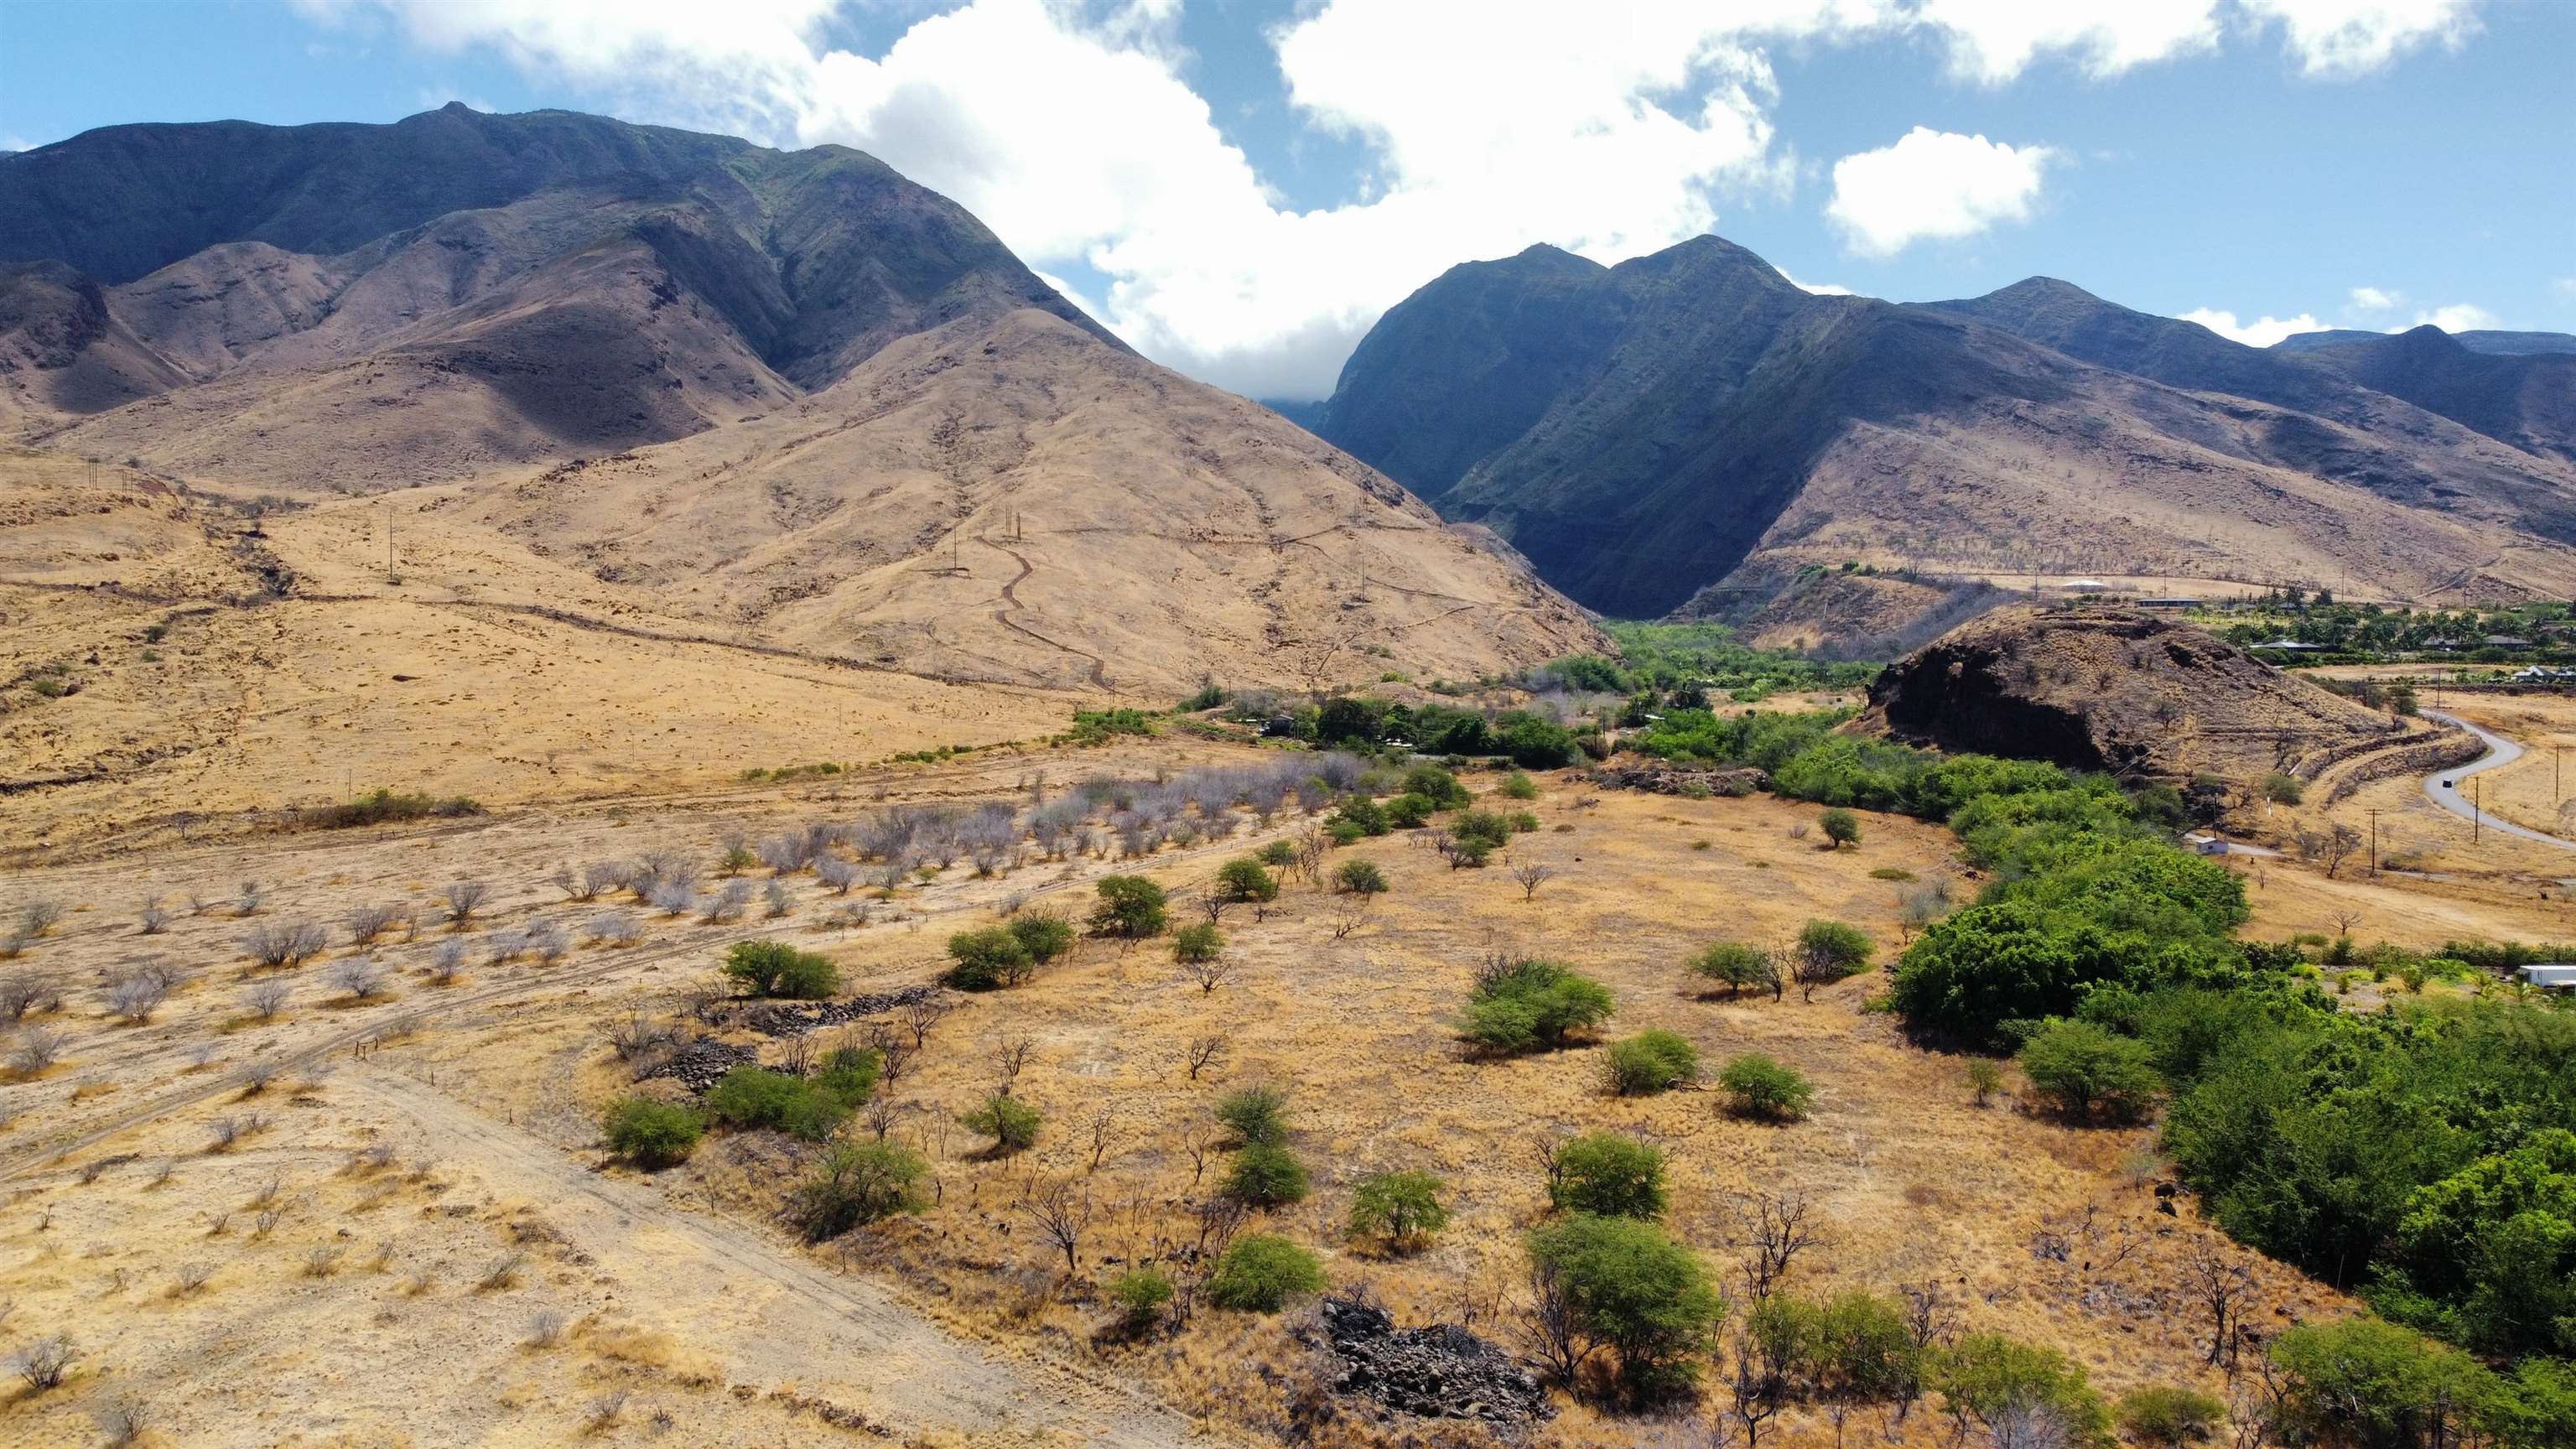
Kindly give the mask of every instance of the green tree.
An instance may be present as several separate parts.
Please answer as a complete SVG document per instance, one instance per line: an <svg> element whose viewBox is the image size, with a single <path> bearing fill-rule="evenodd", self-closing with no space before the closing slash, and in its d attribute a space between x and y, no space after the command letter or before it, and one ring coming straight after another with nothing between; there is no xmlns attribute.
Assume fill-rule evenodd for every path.
<svg viewBox="0 0 2576 1449"><path fill-rule="evenodd" d="M2401 1313L2421 1326L2437 1328L2474 1350L2505 1357L2576 1352L2576 1133L2551 1127L2533 1133L2509 1152L2486 1155L2410 1195L2395 1235L2396 1261L2385 1280L2394 1297L2421 1295L2445 1307Z"/></svg>
<svg viewBox="0 0 2576 1449"><path fill-rule="evenodd" d="M862 1224L921 1210L921 1185L929 1166L918 1154L899 1144L876 1141L838 1143L825 1157L815 1173L790 1195L789 1214L810 1241L823 1241L845 1233Z"/></svg>
<svg viewBox="0 0 2576 1449"><path fill-rule="evenodd" d="M1121 1326L1130 1333L1142 1333L1152 1328L1175 1296L1175 1288L1169 1276L1159 1268L1148 1265L1123 1272L1108 1285L1109 1298L1120 1310Z"/></svg>
<svg viewBox="0 0 2576 1449"><path fill-rule="evenodd" d="M1696 1082L1701 1072L1697 1048L1688 1040L1669 1030L1652 1029L1611 1044L1605 1056L1604 1077L1611 1091L1621 1096L1648 1095Z"/></svg>
<svg viewBox="0 0 2576 1449"><path fill-rule="evenodd" d="M1443 1183L1430 1173L1410 1170L1372 1173L1356 1182L1347 1233L1354 1238L1376 1238L1398 1248L1415 1246L1447 1225L1450 1215L1440 1200Z"/></svg>
<svg viewBox="0 0 2576 1449"><path fill-rule="evenodd" d="M995 926L959 932L949 936L946 949L954 964L945 975L946 983L964 991L985 991L1025 981L1036 963L1028 948L1011 929Z"/></svg>
<svg viewBox="0 0 2576 1449"><path fill-rule="evenodd" d="M1519 801L1528 801L1538 799L1539 791L1533 779L1523 771L1516 769L1509 773L1497 789L1497 793L1507 798Z"/></svg>
<svg viewBox="0 0 2576 1449"><path fill-rule="evenodd" d="M1308 1175L1302 1163L1283 1145L1253 1141L1236 1152L1220 1188L1226 1196L1255 1207L1270 1208L1302 1200L1309 1191Z"/></svg>
<svg viewBox="0 0 2576 1449"><path fill-rule="evenodd" d="M2037 1094L2071 1118L2089 1119L2097 1115L2116 1122L2134 1121L2148 1110L2162 1086L2146 1044L2083 1020L2053 1020L2029 1038L2017 1059Z"/></svg>
<svg viewBox="0 0 2576 1449"><path fill-rule="evenodd" d="M1093 929L1103 934L1137 940L1162 933L1168 922L1167 895L1161 886L1143 876L1113 875L1101 878L1095 885L1099 900L1090 919Z"/></svg>
<svg viewBox="0 0 2576 1449"><path fill-rule="evenodd" d="M771 940L754 940L735 943L728 951L721 971L742 989L753 996L816 999L829 995L837 986L837 970L829 959Z"/></svg>
<svg viewBox="0 0 2576 1449"><path fill-rule="evenodd" d="M2510 1410L2505 1386L2482 1364L2466 1353L2434 1342L2408 1329L2372 1317L2288 1327L2272 1343L2269 1354L2282 1379L2280 1408L2285 1427L2308 1442L2343 1449L2415 1449L2461 1443Z"/></svg>
<svg viewBox="0 0 2576 1449"><path fill-rule="evenodd" d="M1719 1081L1729 1097L1730 1108L1739 1114L1776 1121L1792 1121L1804 1116L1814 1097L1814 1087L1802 1074L1764 1054L1750 1053L1731 1058L1720 1072Z"/></svg>
<svg viewBox="0 0 2576 1449"><path fill-rule="evenodd" d="M1461 1035L1478 1051L1496 1054L1519 1054L1562 1047L1577 1032L1587 1031L1612 1015L1614 1005L1606 988L1554 961L1529 959L1500 964L1482 973L1460 1026Z"/></svg>
<svg viewBox="0 0 2576 1449"><path fill-rule="evenodd" d="M1803 925L1796 945L1795 968L1804 999L1811 1000L1814 988L1845 979L1866 969L1875 950L1874 942L1860 929L1836 920L1814 919Z"/></svg>
<svg viewBox="0 0 2576 1449"><path fill-rule="evenodd" d="M1335 884L1338 891L1368 897L1387 892L1388 882L1380 867L1372 861L1355 858L1342 863L1335 873Z"/></svg>
<svg viewBox="0 0 2576 1449"><path fill-rule="evenodd" d="M1835 848L1858 845L1863 837L1859 819L1853 812L1839 808L1829 808L1819 816L1819 826L1829 843Z"/></svg>
<svg viewBox="0 0 2576 1449"><path fill-rule="evenodd" d="M1932 1355L1927 1367L1927 1385L1942 1395L1954 1417L1978 1422L1991 1433L2017 1423L2053 1426L2070 1445L2095 1445L2108 1439L2109 1412L2091 1386L2083 1367L2054 1350L2025 1344L1994 1333L1971 1333Z"/></svg>
<svg viewBox="0 0 2576 1449"><path fill-rule="evenodd" d="M1644 1219L1660 1218L1668 1203L1664 1154L1652 1146L1622 1134L1604 1131L1586 1134L1557 1146L1550 1160L1548 1188L1551 1204L1559 1211Z"/></svg>
<svg viewBox="0 0 2576 1449"><path fill-rule="evenodd" d="M1768 989L1776 1001L1784 991L1783 978L1776 958L1771 952L1746 943L1729 941L1715 944L1691 959L1688 964L1693 972L1728 989L1730 995L1749 990Z"/></svg>
<svg viewBox="0 0 2576 1449"><path fill-rule="evenodd" d="M1216 1120L1231 1133L1235 1142L1246 1145L1277 1145L1285 1142L1288 1134L1286 1095L1276 1087L1261 1084L1237 1089L1224 1095L1215 1109Z"/></svg>
<svg viewBox="0 0 2576 1449"><path fill-rule="evenodd" d="M1436 803L1426 796L1408 793L1394 796L1385 803L1386 819L1392 827L1400 829L1415 829L1426 825L1437 809Z"/></svg>
<svg viewBox="0 0 2576 1449"><path fill-rule="evenodd" d="M1070 950L1076 938L1073 926L1064 916L1050 912L1035 911L1014 915L1007 924L1008 931L1036 964L1043 965Z"/></svg>
<svg viewBox="0 0 2576 1449"><path fill-rule="evenodd" d="M997 1156L1026 1149L1036 1142L1042 1123L1042 1115L1037 1108L1006 1093L995 1093L960 1117L961 1124L994 1140L990 1151Z"/></svg>
<svg viewBox="0 0 2576 1449"><path fill-rule="evenodd" d="M704 1123L697 1113L687 1108L639 1096L624 1096L611 1104L603 1119L604 1135L612 1151L642 1167L655 1170L686 1160L703 1136Z"/></svg>
<svg viewBox="0 0 2576 1449"><path fill-rule="evenodd" d="M1181 927L1173 936L1172 951L1174 960L1184 966L1215 960L1224 950L1227 940L1216 926L1204 922Z"/></svg>
<svg viewBox="0 0 2576 1449"><path fill-rule="evenodd" d="M1616 1354L1619 1375L1632 1396L1652 1399L1688 1386L1697 1375L1694 1360L1708 1350L1728 1304L1696 1256L1648 1222L1578 1213L1530 1233L1526 1244L1538 1288L1540 1317L1557 1372L1571 1383L1583 1365L1605 1347Z"/></svg>
<svg viewBox="0 0 2576 1449"><path fill-rule="evenodd" d="M1277 881L1257 859L1246 857L1227 862L1218 872L1218 888L1225 899L1240 902L1267 902L1275 900L1280 892Z"/></svg>
<svg viewBox="0 0 2576 1449"><path fill-rule="evenodd" d="M2226 1420L2227 1406L2215 1397L2192 1389L2170 1386L2151 1386L2131 1391L2118 1401L2115 1415L2122 1431L2140 1444L2166 1449L2183 1449L2207 1438Z"/></svg>
<svg viewBox="0 0 2576 1449"><path fill-rule="evenodd" d="M1290 1299L1322 1290L1325 1280L1314 1254L1285 1238L1264 1234L1248 1234L1238 1237L1224 1252L1206 1286L1207 1297L1220 1307L1263 1313L1278 1311Z"/></svg>

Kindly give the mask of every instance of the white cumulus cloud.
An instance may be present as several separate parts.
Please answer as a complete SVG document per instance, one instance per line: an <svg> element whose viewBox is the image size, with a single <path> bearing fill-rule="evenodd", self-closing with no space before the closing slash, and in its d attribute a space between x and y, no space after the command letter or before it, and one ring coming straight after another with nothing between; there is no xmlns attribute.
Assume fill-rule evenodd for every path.
<svg viewBox="0 0 2576 1449"><path fill-rule="evenodd" d="M1844 157L1832 167L1833 195L1826 212L1856 253L1885 258L1920 240L1947 240L1975 235L2001 223L2027 221L2039 200L2046 168L2059 154L2045 145L2016 146L1918 126L1890 146Z"/></svg>
<svg viewBox="0 0 2576 1449"><path fill-rule="evenodd" d="M1040 272L1098 278L1077 301L1151 357L1256 396L1307 397L1326 392L1349 349L1383 310L1458 260L1507 255L1541 240L1611 263L1714 229L1734 197L1789 190L1796 156L1777 131L1769 48L1915 35L1942 47L1955 75L1993 85L2051 58L2103 77L2277 27L2300 62L2320 74L2350 73L2474 25L2474 0L1591 0L1304 0L1267 34L1297 123L1356 139L1366 157L1347 203L1305 211L1284 203L1194 90L1175 0L290 0L322 23L385 15L418 46L447 54L484 46L531 72L566 77L615 115L746 135L772 145L851 144L961 202ZM1887 148L1841 161L1829 214L1859 254L1886 256L1918 240L1964 236L2031 216L2054 151L1920 129ZM879 54L849 49L840 20L866 6L917 15Z"/></svg>
<svg viewBox="0 0 2576 1449"><path fill-rule="evenodd" d="M2306 313L2287 319L2266 316L2248 321L2240 321L2232 311L2202 308L2180 314L2180 320L2196 323L2233 341L2254 347L2269 347L2294 334L2326 330L2327 324Z"/></svg>
<svg viewBox="0 0 2576 1449"><path fill-rule="evenodd" d="M2466 303L2455 303L2417 312L2413 326L2431 325L2450 333L2497 328L2500 324L2498 317L2483 307Z"/></svg>
<svg viewBox="0 0 2576 1449"><path fill-rule="evenodd" d="M1918 23L1944 34L1953 73L1991 86L2012 79L2044 53L2065 53L2094 77L2111 76L2136 66L2217 47L2220 36L2216 0L1920 0L1913 13Z"/></svg>
<svg viewBox="0 0 2576 1449"><path fill-rule="evenodd" d="M2350 289L2349 298L2352 307L2357 310L2369 312L2388 311L2402 304L2403 296L2399 292L2368 286L2361 286Z"/></svg>
<svg viewBox="0 0 2576 1449"><path fill-rule="evenodd" d="M2283 32L2286 46L2306 74L2318 77L2346 77L2380 70L2406 52L2430 43L2455 48L2477 30L2480 0L2238 0L2250 20L2257 24L2277 24Z"/></svg>

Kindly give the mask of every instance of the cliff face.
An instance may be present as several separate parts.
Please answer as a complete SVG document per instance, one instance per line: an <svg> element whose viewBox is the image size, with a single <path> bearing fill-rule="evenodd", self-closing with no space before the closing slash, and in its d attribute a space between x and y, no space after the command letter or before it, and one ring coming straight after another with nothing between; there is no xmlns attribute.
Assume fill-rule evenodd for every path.
<svg viewBox="0 0 2576 1449"><path fill-rule="evenodd" d="M2402 723L2272 668L2196 629L2156 616L2118 611L2049 612L2017 606L1976 619L1891 666L1873 683L1861 728L1948 750L2050 760L2071 767L2180 779L2205 772L2243 781L2278 771L2310 778L2339 759L2404 738Z"/></svg>

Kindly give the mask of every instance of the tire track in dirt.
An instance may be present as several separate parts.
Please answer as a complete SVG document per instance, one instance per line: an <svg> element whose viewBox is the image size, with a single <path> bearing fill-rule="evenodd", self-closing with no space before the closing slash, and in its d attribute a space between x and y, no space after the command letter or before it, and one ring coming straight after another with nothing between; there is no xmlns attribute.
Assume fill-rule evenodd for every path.
<svg viewBox="0 0 2576 1449"><path fill-rule="evenodd" d="M1005 606L992 611L991 618L997 624L1050 648L1088 660L1090 664L1089 679L1101 691L1113 694L1117 692L1105 673L1105 662L1098 656L1052 639L1011 619L1008 615L1010 610L1024 607L1016 593L1016 586L1033 574L1034 566L1025 556L989 538L979 536L978 541L1007 555L1019 565L1020 573L1000 587Z"/></svg>
<svg viewBox="0 0 2576 1449"><path fill-rule="evenodd" d="M1002 1357L950 1334L881 1283L829 1271L747 1225L709 1218L670 1204L656 1187L584 1169L556 1147L393 1071L369 1067L341 1077L409 1120L445 1161L479 1172L507 1196L538 1201L546 1223L622 1281L650 1287L653 1302L691 1317L736 1315L779 1360L759 1364L763 1375L807 1386L839 1380L869 1395L865 1413L911 1433L946 1427L977 1434L1018 1431L1069 1440L1171 1449L1207 1441L1184 1416L1130 1387L1043 1356Z"/></svg>

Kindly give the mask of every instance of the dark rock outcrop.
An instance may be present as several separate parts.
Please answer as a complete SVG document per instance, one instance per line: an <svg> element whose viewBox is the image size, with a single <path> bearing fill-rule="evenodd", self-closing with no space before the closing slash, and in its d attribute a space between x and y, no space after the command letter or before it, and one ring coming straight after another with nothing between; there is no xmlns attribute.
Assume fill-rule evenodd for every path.
<svg viewBox="0 0 2576 1449"><path fill-rule="evenodd" d="M1449 1324L1399 1330L1386 1312L1355 1300L1327 1298L1321 1306L1321 1327L1332 1351L1344 1366L1332 1385L1338 1393L1369 1397L1395 1411L1430 1418L1472 1419L1497 1424L1526 1423L1545 1418L1550 1411L1539 1380L1500 1349L1464 1329Z"/></svg>

